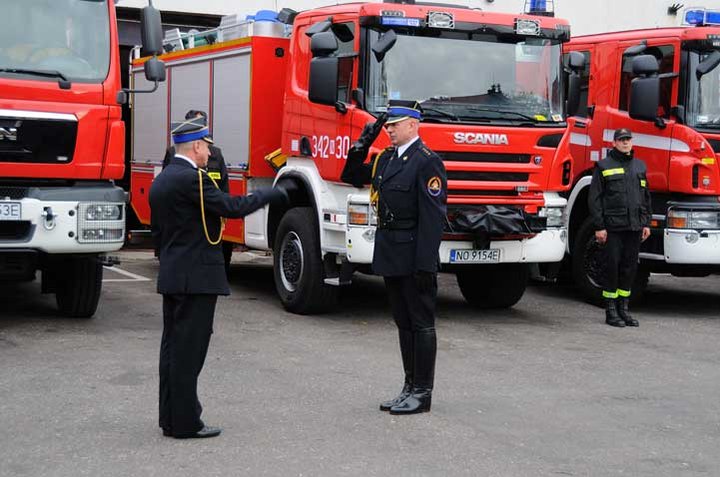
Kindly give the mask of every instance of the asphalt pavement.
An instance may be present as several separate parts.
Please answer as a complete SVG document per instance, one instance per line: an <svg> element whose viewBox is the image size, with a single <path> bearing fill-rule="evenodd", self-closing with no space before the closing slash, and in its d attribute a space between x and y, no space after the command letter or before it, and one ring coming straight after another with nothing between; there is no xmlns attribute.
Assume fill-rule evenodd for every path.
<svg viewBox="0 0 720 477"><path fill-rule="evenodd" d="M641 327L618 329L605 325L602 310L581 302L567 286L532 285L521 302L509 311L476 311L465 304L452 275L441 275L437 316L439 347L432 413L413 416L393 416L379 411L377 405L400 391L402 377L396 331L390 316L381 278L359 275L352 287L343 291L340 309L320 316L295 316L284 311L275 295L271 269L263 256L237 256L231 275L232 296L219 299L213 337L199 387L206 424L223 426L224 433L215 439L179 440L163 437L157 425L157 363L162 325L161 297L154 292L157 263L149 252L123 252L119 267L106 271L102 301L94 320L76 320L57 317L52 296L39 296L39 283L4 285L0 294L0 476L660 476L720 476L720 354L718 343L720 276L701 278L652 277L646 304L634 311Z"/></svg>

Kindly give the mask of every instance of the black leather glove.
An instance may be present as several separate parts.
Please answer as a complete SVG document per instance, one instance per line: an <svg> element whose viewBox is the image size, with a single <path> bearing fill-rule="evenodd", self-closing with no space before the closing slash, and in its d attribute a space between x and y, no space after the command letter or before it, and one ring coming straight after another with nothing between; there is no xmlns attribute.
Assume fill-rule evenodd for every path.
<svg viewBox="0 0 720 477"><path fill-rule="evenodd" d="M376 121L365 125L359 137L355 143L353 143L352 148L358 150L363 150L367 151L378 136L387 119L387 113L383 113L378 116Z"/></svg>
<svg viewBox="0 0 720 477"><path fill-rule="evenodd" d="M272 188L263 189L268 199L268 203L271 205L285 206L290 204L290 200L289 195L285 188L278 186Z"/></svg>
<svg viewBox="0 0 720 477"><path fill-rule="evenodd" d="M424 271L416 271L414 276L416 287L421 293L431 293L434 291L436 284L436 273Z"/></svg>

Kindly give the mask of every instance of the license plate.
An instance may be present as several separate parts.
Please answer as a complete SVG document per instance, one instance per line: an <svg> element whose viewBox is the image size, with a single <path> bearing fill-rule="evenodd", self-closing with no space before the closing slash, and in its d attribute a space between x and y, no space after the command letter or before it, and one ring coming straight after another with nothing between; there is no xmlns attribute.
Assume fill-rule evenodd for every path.
<svg viewBox="0 0 720 477"><path fill-rule="evenodd" d="M498 263L500 260L500 249L474 250L476 249L458 250L454 249L450 251L450 263Z"/></svg>
<svg viewBox="0 0 720 477"><path fill-rule="evenodd" d="M0 202L0 220L21 220L21 202Z"/></svg>

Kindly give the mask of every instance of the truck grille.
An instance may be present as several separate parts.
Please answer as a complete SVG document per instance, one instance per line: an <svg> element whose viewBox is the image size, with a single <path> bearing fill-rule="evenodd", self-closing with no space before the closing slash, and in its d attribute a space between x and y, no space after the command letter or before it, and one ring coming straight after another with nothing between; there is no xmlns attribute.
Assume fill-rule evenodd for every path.
<svg viewBox="0 0 720 477"><path fill-rule="evenodd" d="M480 196L503 197L517 197L519 194L516 190L483 190L461 189L448 189L448 196Z"/></svg>
<svg viewBox="0 0 720 477"><path fill-rule="evenodd" d="M530 178L528 173L489 172L454 171L447 171L447 180L454 180L479 181L504 181L509 182L526 181Z"/></svg>
<svg viewBox="0 0 720 477"><path fill-rule="evenodd" d="M12 117L4 115L0 117L0 163L62 164L70 163L72 161L76 143L77 129L77 121L38 118Z"/></svg>

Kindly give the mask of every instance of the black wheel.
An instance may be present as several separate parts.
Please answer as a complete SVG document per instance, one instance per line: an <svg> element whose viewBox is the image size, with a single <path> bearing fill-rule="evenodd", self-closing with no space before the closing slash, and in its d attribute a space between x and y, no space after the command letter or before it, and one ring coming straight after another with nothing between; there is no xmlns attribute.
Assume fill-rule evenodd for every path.
<svg viewBox="0 0 720 477"><path fill-rule="evenodd" d="M56 300L60 313L68 317L81 318L92 318L97 308L101 292L103 273L103 267L97 255L89 257L75 257L60 261L54 266L59 267L55 272L58 278L56 292Z"/></svg>
<svg viewBox="0 0 720 477"><path fill-rule="evenodd" d="M337 303L338 291L337 287L326 285L323 278L323 266L320 249L317 222L313 208L308 207L297 207L289 210L281 219L274 244L274 275L277 292L285 309L293 313L302 314L319 313L330 309Z"/></svg>
<svg viewBox="0 0 720 477"><path fill-rule="evenodd" d="M572 275L575 285L587 302L599 306L603 306L602 288L606 270L606 263L604 251L604 246L598 243L595 238L595 231L591 219L587 218L578 231L572 246ZM642 301L649 279L649 272L646 267L639 265L633 285L631 301L635 303Z"/></svg>
<svg viewBox="0 0 720 477"><path fill-rule="evenodd" d="M523 296L529 279L530 271L528 264L500 264L498 265L488 265L457 271L456 277L461 292L466 301L472 306L485 309L498 308L509 308L516 304Z"/></svg>

